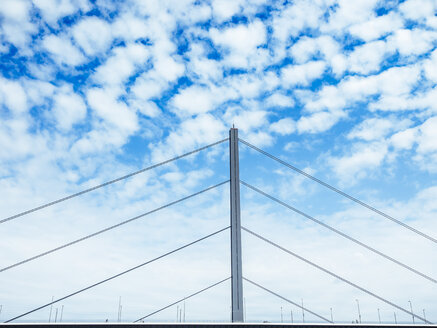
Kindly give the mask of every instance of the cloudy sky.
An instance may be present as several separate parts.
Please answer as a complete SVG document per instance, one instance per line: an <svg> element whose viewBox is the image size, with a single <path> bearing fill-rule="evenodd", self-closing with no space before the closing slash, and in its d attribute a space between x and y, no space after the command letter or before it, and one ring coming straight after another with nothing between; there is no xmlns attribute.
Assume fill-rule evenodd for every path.
<svg viewBox="0 0 437 328"><path fill-rule="evenodd" d="M169 1L135 0L0 0L0 219L123 175L227 137L233 123L243 139L348 192L429 235L437 237L437 2L433 0L306 0L284 1L252 0ZM117 273L229 225L229 185L223 185L204 194L48 256L0 273L1 322ZM0 225L0 262L2 268L229 179L228 146L224 143L206 151L77 198ZM242 186L242 225L409 310L410 300L415 312L437 322L436 285L368 251ZM116 321L120 295L123 321L132 321L229 276L229 230L176 254L53 306L52 319L63 310L63 321ZM437 245L337 195L240 144L241 179L436 279ZM363 322L378 322L378 308L383 322L411 322L411 317L331 277L243 232L243 275L324 316L344 323L358 319L357 299L361 306ZM281 321L281 307L284 321L302 321L301 310L245 282L245 313L247 321ZM185 302L186 320L230 320L230 286L228 282ZM175 321L182 303L150 318L157 321ZM45 308L21 320L48 321L51 308ZM306 312L305 321L320 320Z"/></svg>

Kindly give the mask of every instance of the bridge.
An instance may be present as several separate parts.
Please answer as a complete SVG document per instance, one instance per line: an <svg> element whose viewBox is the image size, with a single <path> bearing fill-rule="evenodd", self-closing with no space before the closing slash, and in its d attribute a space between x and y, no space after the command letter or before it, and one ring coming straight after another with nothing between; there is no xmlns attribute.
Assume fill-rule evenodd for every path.
<svg viewBox="0 0 437 328"><path fill-rule="evenodd" d="M224 227L139 264L76 290L31 309L23 309L22 313L7 319L3 325L22 326L26 316L65 300L137 270L219 234L230 233L231 256L230 275L197 291L187 291L188 295L182 299L174 300L167 305L145 314L139 314L134 323L141 324L148 324L148 320L158 313L225 283L230 281L231 309L231 323L196 323L197 327L222 327L246 325L244 315L244 285L248 284L289 304L317 318L321 322L300 324L276 324L277 326L291 325L309 327L331 326L340 327L361 326L365 327L378 326L409 326L404 324L366 324L359 322L350 325L336 323L332 317L317 312L278 290L265 286L245 275L242 265L242 233L250 235L271 246L290 257L298 260L307 265L388 305L394 309L410 316L415 326L434 325L426 317L425 313L419 314L395 302L380 294L344 277L341 272L335 272L289 249L277 241L268 238L259 231L255 231L241 225L240 192L241 186L250 190L339 236L394 264L403 270L407 270L433 286L437 283L436 279L406 263L391 256L337 228L295 207L289 203L273 196L264 190L240 179L239 158L239 146L242 145L290 170L355 203L433 244L437 244L437 240L428 233L417 229L357 198L325 182L268 152L238 137L238 129L232 128L229 132L229 137L137 171L33 208L0 220L0 225L19 219L24 216L83 195L152 170L225 143L229 143L229 179L222 181L189 195L128 219L63 244L43 252L0 268L0 274L16 268L100 235L195 197L224 185L230 185L230 224ZM274 323L250 324L259 327L275 325ZM155 324L160 327L168 327L174 324ZM177 326L184 327L189 325L181 322ZM134 324L121 323L117 325L130 326ZM34 327L46 325L34 323ZM63 326L69 327L73 324L63 324ZM90 324L78 324L85 326L94 326ZM107 323L106 327L115 325Z"/></svg>

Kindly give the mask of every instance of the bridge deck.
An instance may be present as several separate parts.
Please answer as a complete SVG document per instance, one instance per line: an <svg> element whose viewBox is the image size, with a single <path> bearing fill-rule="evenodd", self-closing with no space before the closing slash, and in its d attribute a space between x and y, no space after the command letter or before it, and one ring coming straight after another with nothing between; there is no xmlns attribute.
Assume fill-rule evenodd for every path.
<svg viewBox="0 0 437 328"><path fill-rule="evenodd" d="M0 323L0 328L31 328L52 328L56 327L65 328L97 328L139 328L139 326L162 328L189 328L193 327L200 328L235 328L239 327L252 328L287 328L291 327L296 328L324 328L328 327L343 328L352 328L399 327L407 327L422 328L437 327L437 325L407 324L340 324L304 323L306 324L298 323L293 324L289 323L73 323L12 323L4 324Z"/></svg>

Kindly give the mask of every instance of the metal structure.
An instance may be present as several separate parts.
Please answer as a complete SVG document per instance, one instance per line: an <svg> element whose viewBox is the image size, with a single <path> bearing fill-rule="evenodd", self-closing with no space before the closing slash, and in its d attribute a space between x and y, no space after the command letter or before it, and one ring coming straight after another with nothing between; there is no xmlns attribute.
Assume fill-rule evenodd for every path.
<svg viewBox="0 0 437 328"><path fill-rule="evenodd" d="M232 318L232 322L244 322L243 309L243 294L242 269L241 229L240 204L240 191L239 168L238 134L238 129L232 128L229 132L230 166L230 207L231 255L231 282Z"/></svg>
<svg viewBox="0 0 437 328"><path fill-rule="evenodd" d="M59 246L28 258L1 268L0 273L25 264L96 236L149 215L226 184L230 182L230 225L140 264L102 280L35 308L9 319L6 323L14 321L41 309L50 307L50 322L53 303L54 304L124 275L209 238L230 229L231 255L231 276L223 279L153 312L139 318L136 322L143 322L147 318L168 308L206 291L231 279L231 321L237 325L242 324L245 320L243 289L243 281L277 297L290 304L302 310L302 320L305 321L305 312L309 313L323 321L333 324L332 307L331 311L331 320L307 308L301 303L289 299L272 290L257 283L242 275L242 257L241 230L325 273L399 310L412 316L413 324L416 318L428 324L432 324L426 318L423 309L423 317L413 312L411 301L409 310L373 292L274 242L252 231L241 225L240 204L240 184L256 192L336 234L429 281L436 284L437 280L388 255L313 217L283 201L276 198L244 181L239 180L239 142L256 151L335 192L387 219L436 244L437 239L402 222L390 216L313 176L239 138L237 129L233 127L229 132L229 137L211 144L118 178L59 199L5 218L0 220L0 224L8 222L39 210L85 194L131 177L223 143L229 141L229 148L230 172L229 179L154 209ZM358 299L356 299L360 325L361 323L361 313ZM120 299L118 321L121 322L121 301ZM227 323L216 326L227 327ZM396 313L394 313L395 323L397 324ZM62 322L63 305L60 316ZM182 315L178 310L178 316L182 319ZM293 322L293 315L291 310L291 319ZM318 326L310 324L306 327ZM57 313L54 320L57 321ZM256 325L260 327L267 325Z"/></svg>

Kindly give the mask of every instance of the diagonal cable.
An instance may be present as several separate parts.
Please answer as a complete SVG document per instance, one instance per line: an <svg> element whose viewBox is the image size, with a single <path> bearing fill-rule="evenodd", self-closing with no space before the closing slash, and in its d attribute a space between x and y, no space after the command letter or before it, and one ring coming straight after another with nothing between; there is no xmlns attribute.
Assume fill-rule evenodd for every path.
<svg viewBox="0 0 437 328"><path fill-rule="evenodd" d="M274 197L251 185L245 182L240 180L240 183L258 193L270 199L291 210L303 216L324 227L351 241L392 262L420 276L434 283L437 283L437 280L415 269L410 266L399 261L387 255L368 245L363 243L358 240L315 218L305 213L282 201Z"/></svg>
<svg viewBox="0 0 437 328"><path fill-rule="evenodd" d="M3 323L8 323L32 313L39 310L66 299L90 289L109 281L149 264L163 258L179 251L200 242L204 240L220 233L230 228L230 226L224 228L184 245L170 251L143 263L126 270L93 284L76 291L53 301L43 305L24 313L10 319Z"/></svg>
<svg viewBox="0 0 437 328"><path fill-rule="evenodd" d="M363 292L364 292L373 297L379 299L379 300L396 308L425 322L425 323L432 324L432 322L430 322L426 319L409 311L406 309L384 298L372 292L367 289L356 284L330 271L291 251L279 245L244 227L241 227L241 229L275 247L291 255L312 266L340 280Z"/></svg>
<svg viewBox="0 0 437 328"><path fill-rule="evenodd" d="M225 282L230 279L231 279L231 277L227 277L229 278L224 279L209 286L187 296L182 299L179 300L170 304L144 316L134 321L134 323L138 322L153 315L162 311L177 304L181 302L197 295L214 287Z"/></svg>
<svg viewBox="0 0 437 328"><path fill-rule="evenodd" d="M0 273L21 265L42 257L50 254L65 248L86 240L111 230L119 227L128 223L161 210L176 204L220 186L229 182L229 179L218 184L214 185L190 195L169 203L160 207L156 208L152 210L116 224L78 239L57 247L39 254L16 263L0 269Z"/></svg>
<svg viewBox="0 0 437 328"><path fill-rule="evenodd" d="M437 239L408 225L405 223L383 212L368 204L363 202L352 196L323 181L305 172L290 164L267 152L241 139L239 139L240 142L253 149L270 158L291 169L318 183L331 190L374 212L394 222L427 239L437 244Z"/></svg>
<svg viewBox="0 0 437 328"><path fill-rule="evenodd" d="M244 280L271 294L278 297L279 298L300 308L305 311L306 311L323 320L330 323L332 323L334 322L302 306L297 303L290 300L266 288L244 277L243 276L243 280Z"/></svg>
<svg viewBox="0 0 437 328"><path fill-rule="evenodd" d="M8 221L12 220L48 207L56 204L76 197L95 190L106 186L123 180L147 171L169 163L193 154L204 150L222 143L228 140L230 138L227 138L216 142L194 150L167 160L142 169L137 171L115 179L108 181L104 183L84 190L62 198L22 212L8 217L0 220L0 224L4 223Z"/></svg>

